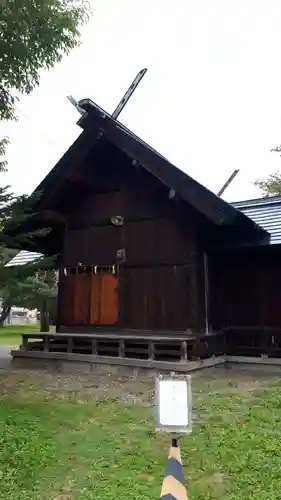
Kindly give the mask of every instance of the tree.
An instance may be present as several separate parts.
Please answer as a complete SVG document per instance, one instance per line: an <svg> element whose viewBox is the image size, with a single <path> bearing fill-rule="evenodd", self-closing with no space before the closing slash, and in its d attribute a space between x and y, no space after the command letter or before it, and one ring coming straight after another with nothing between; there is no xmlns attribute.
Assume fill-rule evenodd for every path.
<svg viewBox="0 0 281 500"><path fill-rule="evenodd" d="M269 175L266 179L262 180L260 179L256 180L254 184L261 189L263 196L270 196L281 195L281 174L278 170L276 173L272 174Z"/></svg>
<svg viewBox="0 0 281 500"><path fill-rule="evenodd" d="M42 258L36 262L22 266L8 267L0 266L0 293L1 301L0 326L3 326L5 321L10 313L12 306L24 307L30 309L39 309L40 313L40 317L41 331L49 331L50 315L50 311L54 309L57 297L58 271L52 266L48 269L44 269L47 267L46 263L47 259Z"/></svg>
<svg viewBox="0 0 281 500"><path fill-rule="evenodd" d="M29 94L39 82L41 69L50 69L75 47L79 42L81 25L87 21L90 14L89 4L84 0L7 0L1 2L0 15L0 120L15 118L15 103L17 99L17 94Z"/></svg>
<svg viewBox="0 0 281 500"><path fill-rule="evenodd" d="M23 195L18 197L14 196L9 186L0 187L0 292L1 302L0 325L2 327L11 310L11 307L15 305L31 308L38 308L42 311L41 318L41 326L45 331L49 329L48 316L48 303L54 301L57 293L57 274L54 269L55 265L55 257L45 258L41 258L34 262L25 266L5 267L8 261L16 255L24 243L30 243L35 238L45 235L48 229L41 229L25 233L18 231L14 237L10 236L3 232L3 228L9 224L10 227L17 228L19 224L25 221L33 215L34 205L38 201L39 194L28 196ZM6 171L5 153L8 142L7 138L0 140L0 172Z"/></svg>
<svg viewBox="0 0 281 500"><path fill-rule="evenodd" d="M49 69L57 63L79 43L80 35L80 27L87 21L90 14L89 4L84 0L5 0L0 4L0 120L15 118L15 104L19 94L29 94L39 82L41 69ZM25 196L15 197L8 186L0 187L0 296L2 300L2 309L0 315L0 327L10 312L12 305L32 304L32 307L40 307L42 311L41 317L43 322L48 318L47 303L53 300L56 295L56 273L50 269L50 260L42 259L38 262L28 266L12 267L4 266L17 252L16 248L21 249L28 241L29 247L33 239L44 235L48 229L32 231L25 234L19 231L12 237L3 232L3 228L8 225L17 228L24 221L33 215L34 206L40 194L36 193L32 196ZM0 142L0 172L6 171L5 150L9 142L7 138L3 138ZM42 269L49 269L46 275L42 273ZM40 325L45 328L49 328L45 321L45 326Z"/></svg>
<svg viewBox="0 0 281 500"><path fill-rule="evenodd" d="M277 171L277 172L267 175L269 176L265 179L257 179L254 183L254 185L261 189L263 196L272 196L281 195L281 172ZM277 147L271 150L271 152L276 152L280 154L281 157L281 146L277 146Z"/></svg>
<svg viewBox="0 0 281 500"><path fill-rule="evenodd" d="M4 172L7 171L6 165L7 167L7 162L5 158L6 149L9 143L9 141L7 137L5 137L0 140L0 172Z"/></svg>
<svg viewBox="0 0 281 500"><path fill-rule="evenodd" d="M24 307L30 309L38 309L40 312L40 331L49 331L50 315L50 310L54 309L57 297L57 292L58 272L56 269L42 270L38 269L39 262L36 264L21 266L17 266L13 268L7 268L6 277L2 275L3 280L0 281L0 294L2 298L2 312L0 318L0 323L1 327L9 314L12 306Z"/></svg>

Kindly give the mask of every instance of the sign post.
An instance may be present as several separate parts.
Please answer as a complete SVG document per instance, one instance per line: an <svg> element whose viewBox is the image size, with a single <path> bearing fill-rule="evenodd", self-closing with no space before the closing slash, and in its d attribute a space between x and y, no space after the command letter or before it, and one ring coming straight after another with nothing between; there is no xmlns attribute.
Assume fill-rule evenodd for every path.
<svg viewBox="0 0 281 500"><path fill-rule="evenodd" d="M171 446L169 452L165 475L163 482L160 496L161 500L187 500L188 494L184 484L184 477L181 458L180 448L178 444L178 438L179 434L188 433L192 432L191 377L188 375L176 377L173 373L171 376L159 376L156 380L156 430L159 432L167 432L171 433Z"/></svg>

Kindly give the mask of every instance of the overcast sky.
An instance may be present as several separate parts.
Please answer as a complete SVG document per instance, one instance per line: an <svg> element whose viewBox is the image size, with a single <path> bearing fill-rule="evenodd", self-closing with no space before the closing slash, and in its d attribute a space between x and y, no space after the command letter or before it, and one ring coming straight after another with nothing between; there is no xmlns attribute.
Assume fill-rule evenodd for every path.
<svg viewBox="0 0 281 500"><path fill-rule="evenodd" d="M146 75L120 117L121 121L180 168L217 193L233 170L239 168L240 172L224 195L229 202L259 196L259 192L252 184L257 177L263 177L281 167L281 158L269 150L281 142L281 0L93 0L94 12L92 20L83 30L82 45L52 71L43 73L40 86L30 96L21 98L18 124L0 124L0 136L8 135L12 141L8 152L9 168L7 179L17 193L29 192L35 188L80 133L76 123L79 116L65 97L71 93L77 100L89 97L109 112L113 110L139 70L145 66L149 69Z"/></svg>

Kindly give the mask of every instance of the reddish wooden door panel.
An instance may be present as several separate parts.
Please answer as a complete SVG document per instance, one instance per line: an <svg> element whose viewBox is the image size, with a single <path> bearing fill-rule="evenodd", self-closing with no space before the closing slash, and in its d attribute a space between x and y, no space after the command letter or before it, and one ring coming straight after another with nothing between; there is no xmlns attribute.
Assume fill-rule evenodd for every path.
<svg viewBox="0 0 281 500"><path fill-rule="evenodd" d="M90 274L86 273L78 273L74 275L75 279L74 298L74 325L85 325L89 324L90 316Z"/></svg>
<svg viewBox="0 0 281 500"><path fill-rule="evenodd" d="M115 325L118 321L118 277L109 273L100 273L96 274L82 273L64 275L61 282L61 297L60 314L61 324L66 326L93 325Z"/></svg>
<svg viewBox="0 0 281 500"><path fill-rule="evenodd" d="M99 324L100 322L100 306L101 298L100 300L101 294L101 275L99 274L91 274L90 277L90 308L89 306L90 314L90 324Z"/></svg>
<svg viewBox="0 0 281 500"><path fill-rule="evenodd" d="M100 325L112 325L117 323L118 319L118 276L106 273L105 273L100 275L101 277L101 295L100 318Z"/></svg>
<svg viewBox="0 0 281 500"><path fill-rule="evenodd" d="M63 325L70 326L74 324L74 308L75 286L75 274L70 274L61 278L60 291L61 300L60 305L60 324Z"/></svg>

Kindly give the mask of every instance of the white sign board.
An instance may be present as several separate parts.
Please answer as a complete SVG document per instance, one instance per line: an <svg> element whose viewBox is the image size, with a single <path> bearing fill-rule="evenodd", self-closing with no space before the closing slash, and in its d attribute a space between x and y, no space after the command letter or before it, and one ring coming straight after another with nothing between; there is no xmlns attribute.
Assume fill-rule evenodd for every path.
<svg viewBox="0 0 281 500"><path fill-rule="evenodd" d="M158 431L175 432L191 432L192 427L191 390L191 381L190 376L177 377L160 377L156 379L156 427Z"/></svg>

